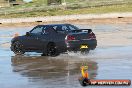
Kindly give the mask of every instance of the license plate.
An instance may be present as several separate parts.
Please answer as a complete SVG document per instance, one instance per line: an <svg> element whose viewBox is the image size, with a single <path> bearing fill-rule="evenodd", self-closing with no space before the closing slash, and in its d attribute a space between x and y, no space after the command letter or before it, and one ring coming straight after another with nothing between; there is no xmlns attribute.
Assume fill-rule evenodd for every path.
<svg viewBox="0 0 132 88"><path fill-rule="evenodd" d="M88 48L88 45L81 45L80 49L81 47L81 49L86 48Z"/></svg>

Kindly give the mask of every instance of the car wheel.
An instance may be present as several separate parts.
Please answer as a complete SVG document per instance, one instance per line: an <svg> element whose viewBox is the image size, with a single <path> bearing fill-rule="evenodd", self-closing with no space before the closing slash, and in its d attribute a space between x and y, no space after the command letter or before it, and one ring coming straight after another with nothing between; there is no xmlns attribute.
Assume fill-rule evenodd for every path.
<svg viewBox="0 0 132 88"><path fill-rule="evenodd" d="M43 53L42 52L41 56L47 56L47 54Z"/></svg>
<svg viewBox="0 0 132 88"><path fill-rule="evenodd" d="M12 44L13 50L13 52L17 55L21 55L25 53L23 50L21 43L18 41L17 41Z"/></svg>
<svg viewBox="0 0 132 88"><path fill-rule="evenodd" d="M55 44L53 43L49 43L47 46L47 56L55 56L59 55L58 51Z"/></svg>

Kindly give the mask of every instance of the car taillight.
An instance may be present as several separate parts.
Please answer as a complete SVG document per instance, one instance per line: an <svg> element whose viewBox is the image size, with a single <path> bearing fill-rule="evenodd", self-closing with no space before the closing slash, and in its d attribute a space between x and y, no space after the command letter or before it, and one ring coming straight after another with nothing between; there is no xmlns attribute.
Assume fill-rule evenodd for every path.
<svg viewBox="0 0 132 88"><path fill-rule="evenodd" d="M75 40L75 37L72 35L67 35L65 40L69 41L74 40Z"/></svg>
<svg viewBox="0 0 132 88"><path fill-rule="evenodd" d="M94 33L92 32L90 33L89 34L89 38L91 39L95 39L96 37Z"/></svg>

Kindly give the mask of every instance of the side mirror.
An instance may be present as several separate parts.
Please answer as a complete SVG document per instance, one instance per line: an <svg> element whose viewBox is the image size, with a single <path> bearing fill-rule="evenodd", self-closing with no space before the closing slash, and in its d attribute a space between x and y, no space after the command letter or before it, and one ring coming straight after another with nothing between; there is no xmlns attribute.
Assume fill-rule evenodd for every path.
<svg viewBox="0 0 132 88"><path fill-rule="evenodd" d="M30 33L28 32L26 32L26 36L30 36Z"/></svg>

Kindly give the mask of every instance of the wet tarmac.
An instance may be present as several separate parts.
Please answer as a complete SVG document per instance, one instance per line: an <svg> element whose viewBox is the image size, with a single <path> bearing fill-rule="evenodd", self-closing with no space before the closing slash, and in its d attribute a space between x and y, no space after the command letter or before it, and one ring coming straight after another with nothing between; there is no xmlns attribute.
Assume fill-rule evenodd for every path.
<svg viewBox="0 0 132 88"><path fill-rule="evenodd" d="M15 56L10 50L10 41L14 34L17 32L21 35L30 30L33 27L29 27L19 28L21 27L13 28L0 28L0 80L0 84L1 88L81 88L83 87L79 84L78 79L81 76L80 71L80 66L84 65L88 65L89 66L89 70L88 71L90 75L90 79L128 79L132 80L132 28L132 24L114 25L115 24L110 25L106 24L108 25L98 24L100 25L78 25L79 27L88 28L92 28L97 37L98 42L98 46L97 48L86 55L82 55L79 53L75 53L71 52L67 54L61 54L60 56L54 57L42 57L41 54L35 53L27 53L23 56ZM128 86L128 87L124 87L126 88L131 88L132 86ZM101 88L103 87L100 87L95 86L93 87ZM123 87L116 87L117 88L125 88Z"/></svg>

